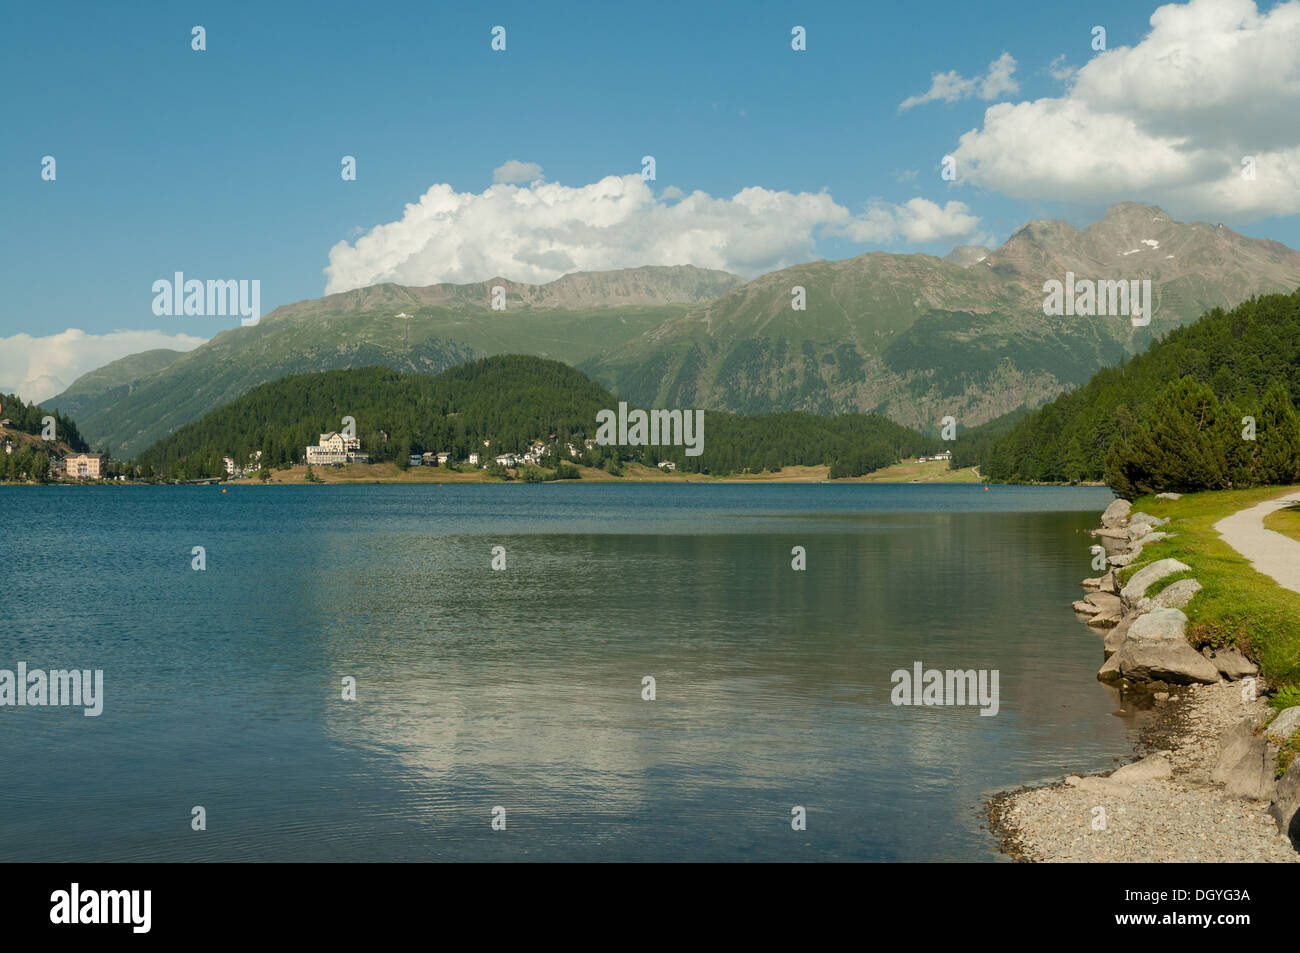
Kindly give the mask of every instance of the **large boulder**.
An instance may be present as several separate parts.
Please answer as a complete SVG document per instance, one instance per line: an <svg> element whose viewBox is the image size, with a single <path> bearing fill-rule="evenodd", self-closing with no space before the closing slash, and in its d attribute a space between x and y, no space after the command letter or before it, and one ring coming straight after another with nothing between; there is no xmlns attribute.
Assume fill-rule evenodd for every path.
<svg viewBox="0 0 1300 953"><path fill-rule="evenodd" d="M1167 779L1172 777L1172 765L1163 754L1157 753L1148 756L1138 761L1123 766L1112 773L1111 780L1118 783L1127 784L1133 784L1153 780Z"/></svg>
<svg viewBox="0 0 1300 953"><path fill-rule="evenodd" d="M1293 706L1283 710L1267 727L1266 732L1268 737L1279 742L1284 741L1300 729L1300 706Z"/></svg>
<svg viewBox="0 0 1300 953"><path fill-rule="evenodd" d="M1102 576L1084 579L1081 583L1082 588L1118 596L1118 588L1112 571Z"/></svg>
<svg viewBox="0 0 1300 953"><path fill-rule="evenodd" d="M1273 802L1268 812L1277 820L1279 832L1288 837L1296 848L1300 851L1300 757L1296 757L1291 763L1283 777L1277 782Z"/></svg>
<svg viewBox="0 0 1300 953"><path fill-rule="evenodd" d="M1187 644L1185 639L1186 615L1177 609L1155 609L1137 617L1129 629L1129 640L1159 642L1172 641Z"/></svg>
<svg viewBox="0 0 1300 953"><path fill-rule="evenodd" d="M1179 609L1159 608L1139 616L1129 629L1127 638L1107 664L1113 661L1122 677L1136 682L1163 681L1172 684L1215 684L1221 679L1218 669L1187 643L1185 636L1186 617Z"/></svg>
<svg viewBox="0 0 1300 953"><path fill-rule="evenodd" d="M1121 608L1122 603L1120 597L1114 594L1098 591L1089 594L1085 596L1084 601L1104 611Z"/></svg>
<svg viewBox="0 0 1300 953"><path fill-rule="evenodd" d="M1170 500L1177 500L1181 498L1181 494L1174 492L1164 492L1156 494L1156 498Z"/></svg>
<svg viewBox="0 0 1300 953"><path fill-rule="evenodd" d="M1166 518L1159 518L1143 512L1137 512L1130 515L1128 524L1130 529L1135 525L1146 524L1153 528L1159 526L1166 525L1170 520Z"/></svg>
<svg viewBox="0 0 1300 953"><path fill-rule="evenodd" d="M1106 628L1115 626L1123 617L1123 607L1119 596L1107 593L1097 592L1088 594L1082 602L1089 608L1080 611L1093 616L1087 623L1091 627Z"/></svg>
<svg viewBox="0 0 1300 953"><path fill-rule="evenodd" d="M1129 797L1134 793L1134 787L1103 777L1093 776L1077 777L1072 775L1065 779L1066 784L1085 792L1118 798Z"/></svg>
<svg viewBox="0 0 1300 953"><path fill-rule="evenodd" d="M1114 682L1119 681L1123 676L1119 669L1118 652L1108 657L1098 673L1097 678L1104 682Z"/></svg>
<svg viewBox="0 0 1300 953"><path fill-rule="evenodd" d="M1165 558L1150 564L1137 571L1121 591L1121 596L1127 605L1135 605L1145 596L1147 588L1160 579L1178 572L1188 571L1191 567L1174 558Z"/></svg>
<svg viewBox="0 0 1300 953"><path fill-rule="evenodd" d="M1237 681L1247 676L1258 674L1259 669L1257 665L1245 657L1239 650L1234 647L1215 649L1209 647L1202 649L1202 654L1211 661L1225 678L1231 681Z"/></svg>
<svg viewBox="0 0 1300 953"><path fill-rule="evenodd" d="M1102 609L1088 619L1086 623L1089 627L1100 629L1109 629L1117 626L1123 617L1123 610L1119 606L1112 609Z"/></svg>
<svg viewBox="0 0 1300 953"><path fill-rule="evenodd" d="M1240 721L1221 736L1219 756L1211 773L1212 780L1223 783L1229 795L1255 800L1270 800L1274 796L1275 786L1268 746L1264 738L1254 733L1252 720L1248 718Z"/></svg>
<svg viewBox="0 0 1300 953"><path fill-rule="evenodd" d="M1116 499L1105 510L1101 518L1102 526L1108 529L1114 529L1126 525L1132 508L1130 502L1122 499Z"/></svg>
<svg viewBox="0 0 1300 953"><path fill-rule="evenodd" d="M1131 524L1131 522L1127 530L1127 538L1131 541L1136 541L1147 535L1152 531L1150 524L1144 523Z"/></svg>
<svg viewBox="0 0 1300 953"><path fill-rule="evenodd" d="M1190 602L1194 595L1202 589L1201 584L1196 579L1186 578L1175 582L1165 587L1155 596L1150 598L1144 597L1138 601L1138 609L1161 608L1175 608L1182 609Z"/></svg>
<svg viewBox="0 0 1300 953"><path fill-rule="evenodd" d="M1135 613L1129 613L1122 618L1120 622L1106 633L1104 643L1104 654L1108 659L1117 652L1127 638L1129 630L1139 616Z"/></svg>
<svg viewBox="0 0 1300 953"><path fill-rule="evenodd" d="M1232 767L1246 755L1253 745L1261 740L1254 732L1254 722L1250 717L1239 719L1233 726L1222 733L1219 738L1219 752L1211 772L1211 780L1220 783L1225 782L1230 775Z"/></svg>

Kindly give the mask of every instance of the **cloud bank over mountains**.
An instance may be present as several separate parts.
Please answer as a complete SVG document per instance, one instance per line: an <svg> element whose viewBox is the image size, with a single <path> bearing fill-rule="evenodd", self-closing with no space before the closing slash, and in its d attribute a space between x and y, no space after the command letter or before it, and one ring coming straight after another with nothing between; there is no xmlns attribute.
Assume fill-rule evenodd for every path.
<svg viewBox="0 0 1300 953"><path fill-rule="evenodd" d="M912 243L952 239L973 233L979 221L963 203L951 201L942 206L918 197L901 205L874 203L857 215L835 201L827 192L788 192L748 186L729 198L717 198L699 190L688 194L669 185L659 196L639 174L611 176L578 188L544 181L538 165L512 160L495 171L498 182L481 193L457 192L449 184L434 184L394 222L374 226L353 243L339 242L330 250L325 293L336 293L383 282L420 286L444 282L468 283L498 276L530 283L548 282L569 273L653 265L692 265L729 271L749 277L815 258L816 240L822 236L885 244L901 240ZM512 184L525 177L529 185Z"/></svg>
<svg viewBox="0 0 1300 953"><path fill-rule="evenodd" d="M0 339L0 393L15 393L24 400L40 402L60 393L81 375L118 359L144 351L162 348L187 352L204 343L207 339L185 334L167 334L160 331L123 330L98 335L71 328L51 335L36 338L24 333Z"/></svg>

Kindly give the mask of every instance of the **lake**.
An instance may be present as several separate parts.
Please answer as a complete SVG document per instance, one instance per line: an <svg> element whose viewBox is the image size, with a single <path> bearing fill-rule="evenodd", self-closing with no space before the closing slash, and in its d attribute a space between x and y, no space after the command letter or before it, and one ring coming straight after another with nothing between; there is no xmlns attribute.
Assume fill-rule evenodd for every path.
<svg viewBox="0 0 1300 953"><path fill-rule="evenodd" d="M219 487L0 487L1 669L103 669L103 714L90 718L74 707L0 707L0 859L27 861L815 860L999 861L982 802L1000 789L1109 766L1130 747L1135 727L1096 678L1102 641L1069 612L1091 567L1087 532L1113 497L1106 488L835 484L562 485ZM891 672L923 667L998 672L998 710L990 717L974 705L895 706ZM193 808L203 807L207 830L192 830ZM807 569L792 569L793 547L803 547ZM806 830L792 830L792 809L805 811ZM504 808L505 830L493 830L494 808ZM494 546L503 548L504 570L492 569ZM344 678L355 679L355 700L344 700ZM191 568L201 545L207 568Z"/></svg>

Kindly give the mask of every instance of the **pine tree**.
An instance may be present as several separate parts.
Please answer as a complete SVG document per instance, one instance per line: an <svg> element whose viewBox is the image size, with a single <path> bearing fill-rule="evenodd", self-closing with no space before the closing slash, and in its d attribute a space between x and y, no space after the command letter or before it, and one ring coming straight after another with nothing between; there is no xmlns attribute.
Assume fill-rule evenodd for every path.
<svg viewBox="0 0 1300 953"><path fill-rule="evenodd" d="M1263 397L1256 427L1256 440L1259 463L1259 483L1290 485L1300 481L1300 418L1282 383L1274 382Z"/></svg>

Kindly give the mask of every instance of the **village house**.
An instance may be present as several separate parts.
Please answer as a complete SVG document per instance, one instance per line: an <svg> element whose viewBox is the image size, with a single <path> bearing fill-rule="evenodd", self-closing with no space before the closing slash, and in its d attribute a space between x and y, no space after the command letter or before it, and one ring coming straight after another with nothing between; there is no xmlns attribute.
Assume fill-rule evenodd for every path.
<svg viewBox="0 0 1300 953"><path fill-rule="evenodd" d="M422 466L424 463L424 458L428 456L428 454L422 455L413 453L409 455L408 464L410 466Z"/></svg>
<svg viewBox="0 0 1300 953"><path fill-rule="evenodd" d="M470 453L468 457L468 463L473 466L478 466L480 462L480 453Z"/></svg>
<svg viewBox="0 0 1300 953"><path fill-rule="evenodd" d="M318 445L309 445L306 449L306 461L308 465L341 465L353 463L369 463L369 456L360 452L360 440L356 437L349 437L336 432L322 433Z"/></svg>
<svg viewBox="0 0 1300 953"><path fill-rule="evenodd" d="M496 457L495 462L500 465L507 467L514 467L518 464L519 460L514 454L504 454Z"/></svg>
<svg viewBox="0 0 1300 953"><path fill-rule="evenodd" d="M104 468L107 457L102 453L80 453L63 459L63 471L69 478L82 479L102 479Z"/></svg>
<svg viewBox="0 0 1300 953"><path fill-rule="evenodd" d="M242 471L237 468L234 458L229 456L224 456L223 461L226 474L230 478L237 478L242 476Z"/></svg>

